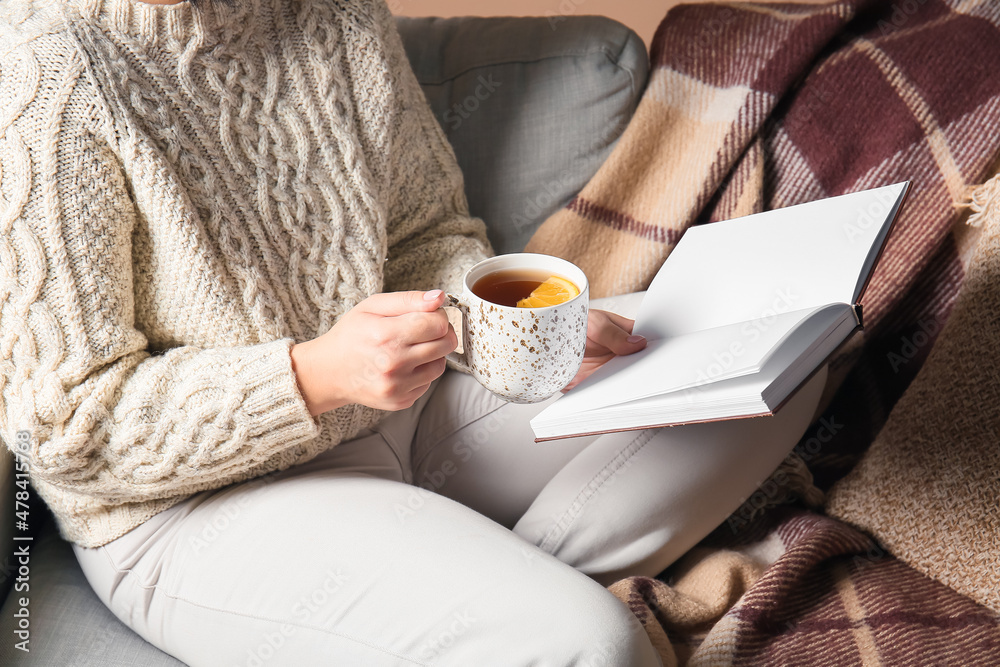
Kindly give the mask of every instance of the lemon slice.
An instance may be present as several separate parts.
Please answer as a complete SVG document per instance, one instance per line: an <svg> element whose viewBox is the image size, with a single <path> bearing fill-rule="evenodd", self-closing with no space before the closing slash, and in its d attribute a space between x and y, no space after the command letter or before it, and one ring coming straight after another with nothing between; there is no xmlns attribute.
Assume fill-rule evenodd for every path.
<svg viewBox="0 0 1000 667"><path fill-rule="evenodd" d="M517 307L524 308L539 308L557 305L566 302L581 293L574 283L558 276L551 276L532 291L530 295L517 302Z"/></svg>

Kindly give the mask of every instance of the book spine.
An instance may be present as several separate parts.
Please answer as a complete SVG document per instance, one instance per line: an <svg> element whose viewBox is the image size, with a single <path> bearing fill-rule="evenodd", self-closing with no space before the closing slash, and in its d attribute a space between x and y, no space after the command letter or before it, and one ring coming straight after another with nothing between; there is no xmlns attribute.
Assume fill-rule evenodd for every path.
<svg viewBox="0 0 1000 667"><path fill-rule="evenodd" d="M859 327L864 328L863 319L863 311L861 303L855 303L852 307L856 321Z"/></svg>

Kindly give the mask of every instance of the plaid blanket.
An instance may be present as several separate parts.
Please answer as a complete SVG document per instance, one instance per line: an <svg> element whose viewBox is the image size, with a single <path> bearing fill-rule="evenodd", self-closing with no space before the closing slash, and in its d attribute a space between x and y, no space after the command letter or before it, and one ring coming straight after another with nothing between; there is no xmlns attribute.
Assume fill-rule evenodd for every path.
<svg viewBox="0 0 1000 667"><path fill-rule="evenodd" d="M594 298L644 289L688 226L906 180L914 181L912 190L865 297L866 325L872 333L888 315L911 319L915 313L896 308L921 276L930 279L939 296L923 317L943 317L963 275L958 257L963 239L948 236L971 185L983 181L997 154L1000 83L995 64L1000 61L997 3L965 0L902 0L893 4L871 0L846 0L830 4L724 4L682 5L670 11L656 33L651 52L652 69L646 92L614 152L576 198L541 225L526 248L566 257L586 270Z"/></svg>
<svg viewBox="0 0 1000 667"><path fill-rule="evenodd" d="M687 227L905 180L914 182L865 297L866 329L832 361L824 421L838 425L836 432L811 430L795 452L809 466L819 487L826 490L856 464L923 363L950 314L978 237L975 229L961 224L972 189L995 173L1000 146L1000 3L983 0L843 0L829 4L687 4L671 9L657 31L651 51L653 71L638 111L609 159L576 198L542 225L527 248L566 257L587 271L594 297L644 289ZM753 497L702 546L657 579L627 579L611 587L642 619L668 664L958 664L994 664L1000 635L996 614L910 568L846 524L815 514L760 513ZM706 598L685 597L692 580L712 590ZM701 578L685 579L691 558L712 560L694 568Z"/></svg>
<svg viewBox="0 0 1000 667"><path fill-rule="evenodd" d="M1000 649L1000 618L991 611L891 557L881 545L839 521L801 510L783 509L770 512L739 535L714 535L675 564L662 579L635 577L614 583L609 589L626 602L650 634L666 666L732 666L798 665L840 667L847 665L996 665Z"/></svg>

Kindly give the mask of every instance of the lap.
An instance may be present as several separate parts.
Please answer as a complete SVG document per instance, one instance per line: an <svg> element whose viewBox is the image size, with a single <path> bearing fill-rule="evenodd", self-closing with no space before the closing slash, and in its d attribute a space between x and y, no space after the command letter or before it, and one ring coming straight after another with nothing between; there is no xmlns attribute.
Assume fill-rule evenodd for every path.
<svg viewBox="0 0 1000 667"><path fill-rule="evenodd" d="M606 585L622 577L636 575L655 576L727 519L774 471L803 435L819 402L826 379L825 368L802 387L775 416L704 423L600 436L550 480L513 529L516 533Z"/></svg>
<svg viewBox="0 0 1000 667"><path fill-rule="evenodd" d="M535 443L527 421L547 404L521 405L504 403L479 386L472 378L455 373L444 378L422 415L414 445L414 482L454 499L498 521L532 543L604 584L632 575L655 576L725 520L768 477L793 448L806 429L819 402L826 376L825 368L800 389L775 416L690 425Z"/></svg>
<svg viewBox="0 0 1000 667"><path fill-rule="evenodd" d="M489 517L507 528L512 528L551 479L587 446L594 438L576 438L536 444L528 421L555 398L538 404L521 404L507 403L484 388L471 376L448 370L422 413L412 448L413 483L451 498Z"/></svg>
<svg viewBox="0 0 1000 667"><path fill-rule="evenodd" d="M108 606L149 641L190 664L317 664L321 659L347 664L480 664L485 656L504 655L509 664L529 664L546 657L558 664L573 664L599 652L608 653L608 664L658 665L643 631L624 605L595 582L474 511L439 495L365 473L316 468L293 469L261 481L196 495L102 548L75 550L89 580Z"/></svg>

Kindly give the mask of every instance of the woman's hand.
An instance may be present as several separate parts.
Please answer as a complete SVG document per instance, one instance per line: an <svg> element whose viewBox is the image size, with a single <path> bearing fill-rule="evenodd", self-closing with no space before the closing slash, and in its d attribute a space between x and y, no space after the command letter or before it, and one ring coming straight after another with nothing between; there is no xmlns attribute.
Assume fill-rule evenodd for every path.
<svg viewBox="0 0 1000 667"><path fill-rule="evenodd" d="M411 406L446 369L445 355L457 348L457 337L442 307L445 297L441 290L376 294L364 300L341 317L329 331L315 339L291 347L292 363L302 395L313 417L353 402L379 409L398 410Z"/></svg>
<svg viewBox="0 0 1000 667"><path fill-rule="evenodd" d="M577 385L614 356L632 354L644 348L647 342L644 337L632 334L634 321L617 314L601 310L592 310L588 314L587 340L584 359L581 368L575 377L562 391L568 391Z"/></svg>

